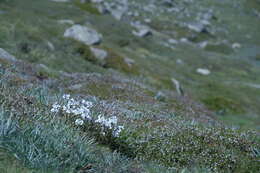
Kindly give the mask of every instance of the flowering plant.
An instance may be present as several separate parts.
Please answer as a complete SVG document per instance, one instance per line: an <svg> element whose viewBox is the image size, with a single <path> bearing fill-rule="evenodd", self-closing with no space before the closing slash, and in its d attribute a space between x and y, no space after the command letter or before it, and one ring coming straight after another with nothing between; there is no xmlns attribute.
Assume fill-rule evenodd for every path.
<svg viewBox="0 0 260 173"><path fill-rule="evenodd" d="M51 112L56 113L62 112L63 113L75 116L78 118L75 121L75 125L80 126L85 125L83 124L91 121L100 126L101 126L101 134L106 135L105 129L109 129L112 130L112 133L114 137L118 137L120 133L124 128L123 126L118 126L117 123L117 117L113 116L109 118L104 117L103 115L99 115L97 119L91 116L91 108L93 107L93 103L89 101L83 100L85 99L80 100L76 100L72 98L69 94L66 94L62 97L65 103L60 104L56 102L52 105Z"/></svg>

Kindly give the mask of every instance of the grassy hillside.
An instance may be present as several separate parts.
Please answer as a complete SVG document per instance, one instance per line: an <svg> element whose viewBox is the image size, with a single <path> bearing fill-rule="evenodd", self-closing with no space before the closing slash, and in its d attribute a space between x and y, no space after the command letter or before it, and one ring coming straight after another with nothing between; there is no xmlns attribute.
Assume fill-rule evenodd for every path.
<svg viewBox="0 0 260 173"><path fill-rule="evenodd" d="M135 173L148 172L259 172L260 83L260 65L259 61L260 49L260 21L260 1L230 0L212 2L208 0L192 1L176 1L169 4L162 1L128 1L128 10L119 21L110 14L99 12L99 4L74 0L66 2L56 2L48 0L10 0L0 2L0 47L16 57L15 62L0 56L0 172L130 172ZM64 33L73 23L94 29L103 36L101 44L90 46L75 40L64 37ZM136 29L133 23L139 21L148 27L152 34L144 37L138 37L132 33ZM205 15L209 23L203 30L198 32L195 23ZM95 58L93 47L107 51L107 56L104 60ZM210 70L210 75L204 75L197 72L199 68ZM181 84L181 94L176 87L176 80ZM107 3L119 3L115 0L108 0Z"/></svg>

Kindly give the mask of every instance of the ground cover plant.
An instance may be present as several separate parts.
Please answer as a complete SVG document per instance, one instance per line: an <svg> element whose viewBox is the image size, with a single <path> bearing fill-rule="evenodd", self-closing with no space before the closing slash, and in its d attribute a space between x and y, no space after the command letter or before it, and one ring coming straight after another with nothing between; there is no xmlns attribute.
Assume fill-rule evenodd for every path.
<svg viewBox="0 0 260 173"><path fill-rule="evenodd" d="M208 0L194 1L148 1L128 0L86 1L72 0L65 2L38 0L0 0L0 172L73 172L128 173L223 172L259 172L260 148L259 127L260 103L259 56L259 1L231 0L213 2ZM65 31L75 25L90 28L99 34L101 41L92 45L64 36Z"/></svg>

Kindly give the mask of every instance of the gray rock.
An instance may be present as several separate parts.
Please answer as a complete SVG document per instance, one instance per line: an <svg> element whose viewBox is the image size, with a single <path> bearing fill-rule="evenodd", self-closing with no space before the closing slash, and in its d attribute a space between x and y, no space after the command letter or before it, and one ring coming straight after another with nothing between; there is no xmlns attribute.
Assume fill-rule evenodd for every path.
<svg viewBox="0 0 260 173"><path fill-rule="evenodd" d="M91 0L92 3L100 3L104 2L104 0Z"/></svg>
<svg viewBox="0 0 260 173"><path fill-rule="evenodd" d="M69 19L61 19L63 20L58 20L58 23L61 24L65 24L74 25L74 21L73 21Z"/></svg>
<svg viewBox="0 0 260 173"><path fill-rule="evenodd" d="M195 71L198 73L202 75L209 75L211 73L210 70L202 68L199 68Z"/></svg>
<svg viewBox="0 0 260 173"><path fill-rule="evenodd" d="M152 35L152 33L149 29L145 28L141 29L137 30L139 31L133 31L133 34L136 36L141 37L145 37L151 35Z"/></svg>
<svg viewBox="0 0 260 173"><path fill-rule="evenodd" d="M52 0L50 1L57 2L70 2L70 0Z"/></svg>
<svg viewBox="0 0 260 173"><path fill-rule="evenodd" d="M71 90L79 90L84 86L81 84L77 84L67 87Z"/></svg>
<svg viewBox="0 0 260 173"><path fill-rule="evenodd" d="M130 67L136 62L132 59L130 58L125 57L127 58L124 58L124 62Z"/></svg>
<svg viewBox="0 0 260 173"><path fill-rule="evenodd" d="M198 47L203 49L207 47L208 43L208 41L204 41L199 43L198 42Z"/></svg>
<svg viewBox="0 0 260 173"><path fill-rule="evenodd" d="M98 48L91 47L90 49L92 53L95 57L95 59L96 57L98 61L99 60L102 64L102 62L106 63L103 61L107 58L108 54L106 51Z"/></svg>
<svg viewBox="0 0 260 173"><path fill-rule="evenodd" d="M0 15L3 14L7 13L5 12L7 11L0 10Z"/></svg>
<svg viewBox="0 0 260 173"><path fill-rule="evenodd" d="M0 48L0 59L3 59L9 61L16 61L16 58L12 55L5 51L4 49Z"/></svg>
<svg viewBox="0 0 260 173"><path fill-rule="evenodd" d="M128 12L128 1L126 0L122 0L118 1L113 1L112 3L106 2L105 1L102 3L103 9L101 8L103 12L109 11L109 12L115 19L120 20L121 20L124 15ZM105 11L104 9L105 7Z"/></svg>
<svg viewBox="0 0 260 173"><path fill-rule="evenodd" d="M170 39L169 38L168 43L173 44L178 44L178 41L174 39Z"/></svg>
<svg viewBox="0 0 260 173"><path fill-rule="evenodd" d="M207 33L208 31L204 24L200 22L196 23L192 23L187 25L187 27L191 30L195 31L196 32L202 33L203 32Z"/></svg>
<svg viewBox="0 0 260 173"><path fill-rule="evenodd" d="M177 58L176 63L181 65L184 64L183 60L179 59L178 60Z"/></svg>
<svg viewBox="0 0 260 173"><path fill-rule="evenodd" d="M233 43L232 46L233 49L238 49L242 47L240 43Z"/></svg>
<svg viewBox="0 0 260 173"><path fill-rule="evenodd" d="M149 23L151 23L152 20L150 18L146 18L145 20L144 18L144 22Z"/></svg>
<svg viewBox="0 0 260 173"><path fill-rule="evenodd" d="M50 50L53 51L55 50L55 48L53 44L49 41L47 41L47 45Z"/></svg>
<svg viewBox="0 0 260 173"><path fill-rule="evenodd" d="M87 45L90 45L99 44L101 41L102 36L93 29L89 28L85 26L78 25L74 25L66 30L64 34L64 37L69 38L71 38L81 42Z"/></svg>
<svg viewBox="0 0 260 173"><path fill-rule="evenodd" d="M179 95L183 95L184 93L180 85L179 81L174 78L171 79L172 81L175 86L176 90Z"/></svg>
<svg viewBox="0 0 260 173"><path fill-rule="evenodd" d="M111 9L109 10L114 18L118 20L121 20L126 10L127 9L122 9L118 8L120 9Z"/></svg>
<svg viewBox="0 0 260 173"><path fill-rule="evenodd" d="M165 94L161 91L159 91L154 98L159 101L165 101L166 99L166 98Z"/></svg>
<svg viewBox="0 0 260 173"><path fill-rule="evenodd" d="M151 35L152 35L152 33L151 29L147 26L140 23L140 21L135 21L137 22L132 22L131 25L136 28L136 30L131 32L136 36L141 37L145 37Z"/></svg>

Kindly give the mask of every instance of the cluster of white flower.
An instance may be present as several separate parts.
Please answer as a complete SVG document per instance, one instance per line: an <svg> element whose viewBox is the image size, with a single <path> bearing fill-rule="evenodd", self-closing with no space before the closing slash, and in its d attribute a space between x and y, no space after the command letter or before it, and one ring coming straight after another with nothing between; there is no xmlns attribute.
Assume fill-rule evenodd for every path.
<svg viewBox="0 0 260 173"><path fill-rule="evenodd" d="M82 119L91 119L90 114L90 109L93 105L92 102L91 102L84 100L78 101L72 98L69 97L71 96L67 94L62 96L65 102L65 104L61 106L56 101L52 106L51 112L52 112L56 113L60 111L64 112L68 114L78 115L81 116Z"/></svg>
<svg viewBox="0 0 260 173"><path fill-rule="evenodd" d="M58 104L58 102L56 102L52 105L51 112L55 113L62 112L68 114L77 115L75 116L80 116L81 118L76 119L75 124L78 126L80 126L84 124L84 120L93 120L93 122L100 124L103 127L101 128L105 127L110 129L113 130L113 135L116 137L118 137L120 133L123 129L123 126L117 126L117 117L113 116L113 117L107 119L103 116L99 115L98 118L99 119L94 120L93 117L91 117L91 113L90 109L93 107L93 103L89 101L83 100L78 101L72 98L71 97L69 94L65 94L62 98L65 100L64 104ZM102 129L102 133L105 134L104 129Z"/></svg>
<svg viewBox="0 0 260 173"><path fill-rule="evenodd" d="M106 127L110 129L113 129L113 135L116 137L118 137L120 133L124 128L123 126L117 126L117 117L115 116L111 117L107 119L103 116L99 115L97 120L95 120L95 122L101 124L101 125ZM104 131L103 134L105 134Z"/></svg>

